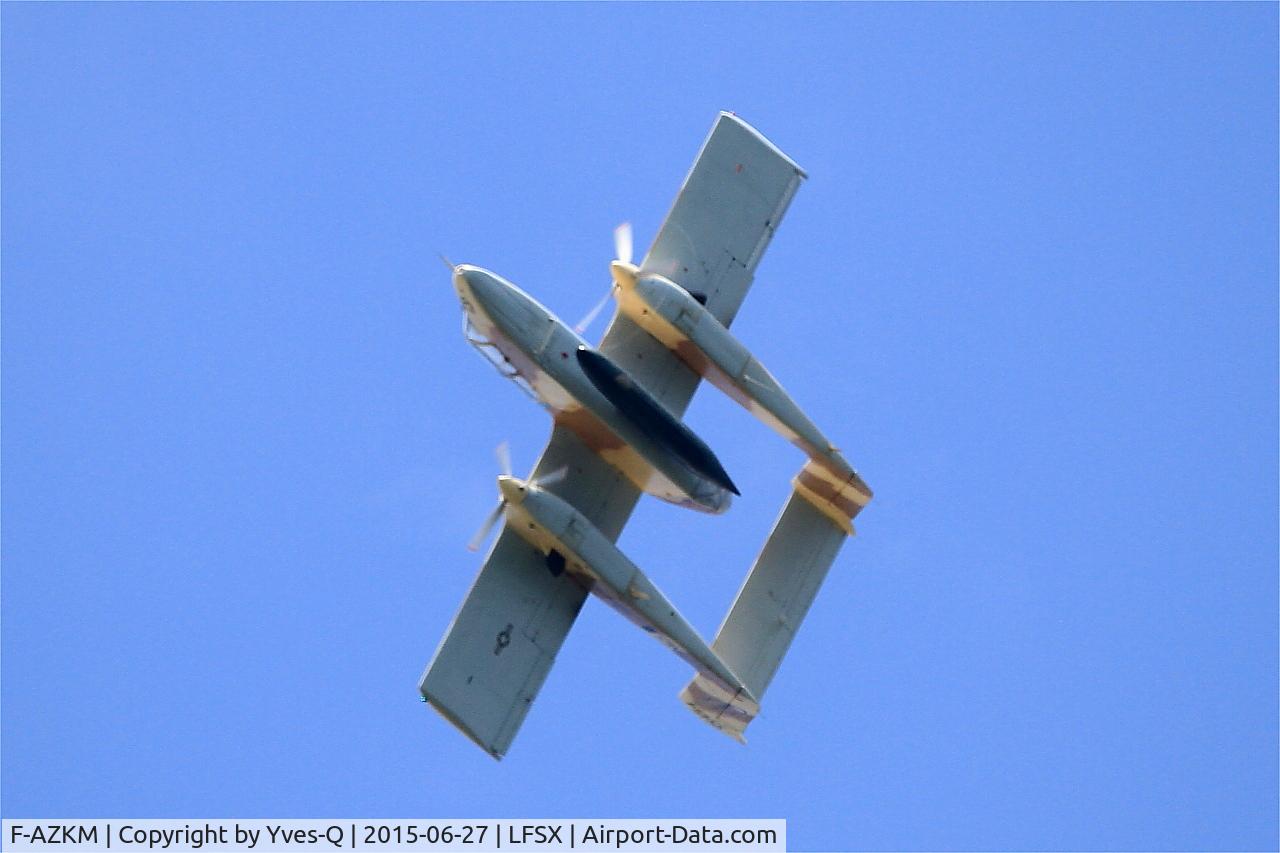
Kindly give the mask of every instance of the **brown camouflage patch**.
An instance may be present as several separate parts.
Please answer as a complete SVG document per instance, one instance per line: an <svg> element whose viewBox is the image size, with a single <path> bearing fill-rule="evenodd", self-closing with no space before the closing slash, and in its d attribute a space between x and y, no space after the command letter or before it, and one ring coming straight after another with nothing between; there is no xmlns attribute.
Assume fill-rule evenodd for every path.
<svg viewBox="0 0 1280 853"><path fill-rule="evenodd" d="M553 412L555 422L564 426L578 436L587 447L598 454L611 450L619 450L625 447L625 442L604 424L600 419L584 408L573 409Z"/></svg>
<svg viewBox="0 0 1280 853"><path fill-rule="evenodd" d="M793 480L793 484L803 496L848 531L852 532L851 521L872 498L870 491L856 474L852 474L849 480L842 484L833 483L813 467L814 462L806 464ZM837 513L839 517L828 512L828 508Z"/></svg>

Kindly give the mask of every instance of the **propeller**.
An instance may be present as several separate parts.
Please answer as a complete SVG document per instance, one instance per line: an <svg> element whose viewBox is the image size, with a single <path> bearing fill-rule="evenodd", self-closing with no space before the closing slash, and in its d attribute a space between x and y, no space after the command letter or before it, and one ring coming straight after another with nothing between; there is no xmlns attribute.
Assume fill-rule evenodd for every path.
<svg viewBox="0 0 1280 853"><path fill-rule="evenodd" d="M487 538L490 532L503 514L506 504L505 500L501 500L485 520L480 528L477 532L467 544L467 549L473 552L477 551Z"/></svg>
<svg viewBox="0 0 1280 853"><path fill-rule="evenodd" d="M624 222L615 228L614 233L615 250L616 258L620 263L628 265L632 264L633 246L633 235L631 222Z"/></svg>
<svg viewBox="0 0 1280 853"><path fill-rule="evenodd" d="M532 485L540 489L550 485L564 480L568 472L568 466L561 466L561 467L541 477L531 481Z"/></svg>
<svg viewBox="0 0 1280 853"><path fill-rule="evenodd" d="M601 300L590 310L574 328L575 333L579 335L583 335L608 303L612 295L616 285L612 285Z"/></svg>
<svg viewBox="0 0 1280 853"><path fill-rule="evenodd" d="M503 514L506 504L506 499L501 499L495 508L486 518L477 532L467 544L467 549L474 552L479 548ZM495 449L494 453L502 476L509 478L512 474L509 442L503 441Z"/></svg>
<svg viewBox="0 0 1280 853"><path fill-rule="evenodd" d="M495 449L495 457L498 462L501 474L508 477L512 476L512 469L509 443L503 440Z"/></svg>
<svg viewBox="0 0 1280 853"><path fill-rule="evenodd" d="M614 282L602 299L574 328L575 332L580 335L589 327L610 300L616 288L633 282L640 272L633 262L633 234L631 222L624 222L614 229L614 238L615 260L609 265Z"/></svg>
<svg viewBox="0 0 1280 853"><path fill-rule="evenodd" d="M509 443L504 441L495 448L495 454L501 474L499 478L500 491L503 495L494 509L486 518L477 532L467 544L467 549L474 552L478 550L499 520L502 518L508 502L505 491L502 487L503 481L512 481L522 487L543 488L564 479L568 470L567 466L563 466L537 479L532 478L522 483L514 478L512 471Z"/></svg>

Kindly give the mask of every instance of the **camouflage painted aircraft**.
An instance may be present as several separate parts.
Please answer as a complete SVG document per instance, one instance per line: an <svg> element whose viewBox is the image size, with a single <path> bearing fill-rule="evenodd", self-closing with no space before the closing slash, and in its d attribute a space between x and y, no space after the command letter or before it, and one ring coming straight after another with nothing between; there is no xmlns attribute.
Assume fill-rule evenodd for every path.
<svg viewBox="0 0 1280 853"><path fill-rule="evenodd" d="M513 477L505 447L500 448L499 504L471 544L476 549L500 518L506 522L419 684L423 698L494 758L505 755L588 593L595 594L689 662L697 673L680 697L698 716L739 741L846 536L853 533L852 519L872 498L866 484L763 366L728 330L752 282L755 269L805 172L741 118L721 112L643 263L632 264L630 226L615 231L616 260L610 266L617 311L598 348L579 334L609 297L575 330L513 284L475 265L452 266L452 280L465 314L464 335L487 359L549 411L555 423L549 443L526 481ZM703 377L804 451L808 459L793 481L794 491L710 647L648 578L614 545L642 492L703 512L724 513L737 489L710 447L679 419Z"/></svg>

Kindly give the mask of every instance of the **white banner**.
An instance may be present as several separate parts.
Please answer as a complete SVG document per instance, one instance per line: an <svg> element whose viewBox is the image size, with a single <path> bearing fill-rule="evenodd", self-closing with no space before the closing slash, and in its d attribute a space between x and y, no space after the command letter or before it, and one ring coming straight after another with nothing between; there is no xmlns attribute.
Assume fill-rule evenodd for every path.
<svg viewBox="0 0 1280 853"><path fill-rule="evenodd" d="M786 851L786 821L778 819L688 819L531 819L277 820L149 820L145 819L77 820L3 820L2 849L8 853L116 851L120 853L250 851L265 853L269 851L441 851L554 853L558 851L660 851L744 853L748 851Z"/></svg>

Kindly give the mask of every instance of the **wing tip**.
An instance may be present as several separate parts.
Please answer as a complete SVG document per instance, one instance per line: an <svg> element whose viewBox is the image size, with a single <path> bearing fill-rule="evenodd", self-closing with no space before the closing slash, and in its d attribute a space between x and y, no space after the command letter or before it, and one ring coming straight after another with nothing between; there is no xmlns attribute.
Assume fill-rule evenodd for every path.
<svg viewBox="0 0 1280 853"><path fill-rule="evenodd" d="M721 109L718 114L716 126L718 127L721 122L728 122L736 125L751 135L790 166L801 179L808 179L808 173L792 158L784 152L755 127L734 112Z"/></svg>
<svg viewBox="0 0 1280 853"><path fill-rule="evenodd" d="M489 743L470 727L441 701L429 693L425 686L421 686L420 690L423 701L437 712L449 723L496 761L500 761L504 758L506 749L510 744L501 745L494 743Z"/></svg>

